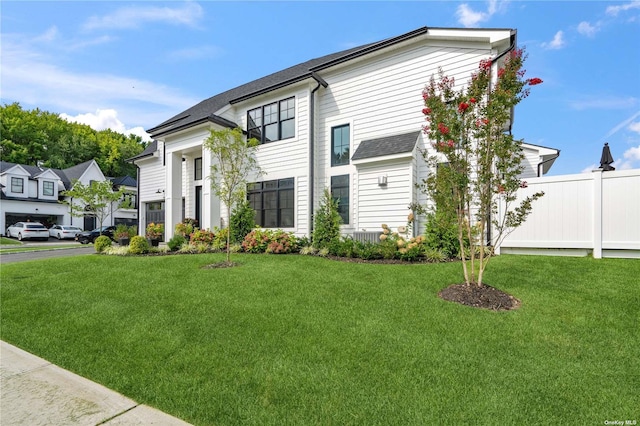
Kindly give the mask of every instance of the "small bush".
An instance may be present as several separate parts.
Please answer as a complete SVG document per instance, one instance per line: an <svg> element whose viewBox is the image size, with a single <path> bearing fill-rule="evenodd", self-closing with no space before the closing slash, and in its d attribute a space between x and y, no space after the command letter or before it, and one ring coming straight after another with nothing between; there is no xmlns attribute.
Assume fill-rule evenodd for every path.
<svg viewBox="0 0 640 426"><path fill-rule="evenodd" d="M196 229L190 236L190 241L194 243L201 243L212 244L215 238L215 233L208 230Z"/></svg>
<svg viewBox="0 0 640 426"><path fill-rule="evenodd" d="M175 229L175 235L179 235L184 237L186 240L194 231L194 227L192 223L190 222L185 222L189 219L184 219L183 222L176 224Z"/></svg>
<svg viewBox="0 0 640 426"><path fill-rule="evenodd" d="M460 256L460 246L458 238L458 230L456 220L454 216L436 212L427 215L427 221L425 229L426 247L439 251L449 258L455 258ZM465 241L465 244L468 248L468 241Z"/></svg>
<svg viewBox="0 0 640 426"><path fill-rule="evenodd" d="M255 212L248 201L244 201L243 203L239 204L233 212L230 219L231 230L231 243L241 244L247 234L248 234L254 229L256 225L254 217Z"/></svg>
<svg viewBox="0 0 640 426"><path fill-rule="evenodd" d="M215 235L213 240L211 244L216 251L226 250L228 231L229 233L229 228L225 228L221 230L216 227L213 231L214 235Z"/></svg>
<svg viewBox="0 0 640 426"><path fill-rule="evenodd" d="M108 255L113 255L124 256L128 254L129 254L129 247L127 246L110 246L112 247L107 247L103 252L103 254Z"/></svg>
<svg viewBox="0 0 640 426"><path fill-rule="evenodd" d="M168 247L170 251L177 251L187 240L184 235L176 234L171 238L167 244Z"/></svg>
<svg viewBox="0 0 640 426"><path fill-rule="evenodd" d="M135 236L131 238L129 249L129 253L134 254L144 254L149 252L150 250L149 244L146 238L142 236Z"/></svg>
<svg viewBox="0 0 640 426"><path fill-rule="evenodd" d="M333 242L339 240L340 236L340 225L342 222L341 216L338 212L338 202L332 196L329 190L325 188L322 199L320 201L320 205L314 216L313 244L317 249L327 247Z"/></svg>
<svg viewBox="0 0 640 426"><path fill-rule="evenodd" d="M280 254L291 253L298 250L298 245L297 238L291 233L286 232L282 230L258 229L254 229L246 236L242 244L243 251L251 253L265 253Z"/></svg>
<svg viewBox="0 0 640 426"><path fill-rule="evenodd" d="M445 262L448 258L448 255L442 251L438 249L428 247L424 249L424 254L427 261L435 263Z"/></svg>
<svg viewBox="0 0 640 426"><path fill-rule="evenodd" d="M106 248L111 247L112 243L112 241L109 237L105 235L100 235L94 242L94 247L97 253L102 253Z"/></svg>

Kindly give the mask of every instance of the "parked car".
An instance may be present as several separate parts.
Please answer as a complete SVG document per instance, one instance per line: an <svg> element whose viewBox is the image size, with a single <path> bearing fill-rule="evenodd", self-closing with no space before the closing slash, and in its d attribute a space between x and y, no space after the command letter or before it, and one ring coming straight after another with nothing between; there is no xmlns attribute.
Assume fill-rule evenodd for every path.
<svg viewBox="0 0 640 426"><path fill-rule="evenodd" d="M25 239L40 239L45 241L49 239L49 233L46 227L42 223L36 222L17 222L7 228L6 233L7 237L14 237L21 241Z"/></svg>
<svg viewBox="0 0 640 426"><path fill-rule="evenodd" d="M95 239L101 235L105 235L113 240L114 236L115 226L105 226L89 231L82 231L76 235L75 240L83 244L93 243Z"/></svg>
<svg viewBox="0 0 640 426"><path fill-rule="evenodd" d="M53 225L49 230L49 236L54 237L58 239L65 239L69 238L74 239L78 233L82 232L82 229L78 227L65 225Z"/></svg>

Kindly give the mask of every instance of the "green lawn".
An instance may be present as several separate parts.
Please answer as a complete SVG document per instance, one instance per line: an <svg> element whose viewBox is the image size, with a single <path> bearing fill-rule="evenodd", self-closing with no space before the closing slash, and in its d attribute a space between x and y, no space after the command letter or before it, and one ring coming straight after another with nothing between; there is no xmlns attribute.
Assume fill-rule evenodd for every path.
<svg viewBox="0 0 640 426"><path fill-rule="evenodd" d="M638 260L509 256L496 257L487 272L486 282L518 297L523 302L519 310L499 313L470 308L437 299L437 292L448 284L460 282L461 268L457 263L430 265L377 265L344 263L307 256L234 255L243 266L225 269L200 269L204 265L222 260L225 255L155 256L136 258L91 255L1 266L1 338L115 390L195 424L303 425L552 424L604 424L604 420L640 420L640 264Z"/></svg>

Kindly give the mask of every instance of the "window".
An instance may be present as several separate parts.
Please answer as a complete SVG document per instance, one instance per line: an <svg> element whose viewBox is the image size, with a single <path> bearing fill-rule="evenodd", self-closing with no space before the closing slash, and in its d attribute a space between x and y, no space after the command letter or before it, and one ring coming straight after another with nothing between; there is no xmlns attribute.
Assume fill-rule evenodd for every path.
<svg viewBox="0 0 640 426"><path fill-rule="evenodd" d="M266 228L289 228L294 227L294 178L283 179L252 183L247 186L247 198L255 213L254 218L257 225Z"/></svg>
<svg viewBox="0 0 640 426"><path fill-rule="evenodd" d="M249 138L255 138L259 140L261 144L291 138L295 136L295 98L289 98L281 101L265 105L261 107L250 110L247 114L247 130Z"/></svg>
<svg viewBox="0 0 640 426"><path fill-rule="evenodd" d="M200 158L195 158L194 163L194 180L202 180L202 157L198 157Z"/></svg>
<svg viewBox="0 0 640 426"><path fill-rule="evenodd" d="M339 176L331 176L331 192L333 199L338 202L338 212L342 218L343 224L349 224L349 175L343 175Z"/></svg>
<svg viewBox="0 0 640 426"><path fill-rule="evenodd" d="M46 196L54 196L54 182L48 181L43 181L43 195Z"/></svg>
<svg viewBox="0 0 640 426"><path fill-rule="evenodd" d="M338 126L332 128L331 143L331 166L349 165L350 157L350 125L346 125Z"/></svg>
<svg viewBox="0 0 640 426"><path fill-rule="evenodd" d="M14 193L23 193L24 191L24 181L22 178L12 177L11 180L11 191Z"/></svg>

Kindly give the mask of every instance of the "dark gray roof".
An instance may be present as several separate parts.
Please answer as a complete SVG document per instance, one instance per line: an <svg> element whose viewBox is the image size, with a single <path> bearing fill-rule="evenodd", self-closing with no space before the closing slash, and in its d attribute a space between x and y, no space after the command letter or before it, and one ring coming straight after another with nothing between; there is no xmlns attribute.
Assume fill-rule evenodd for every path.
<svg viewBox="0 0 640 426"><path fill-rule="evenodd" d="M120 177L110 177L107 179L111 180L113 186L122 186L137 187L137 180L129 176L122 176Z"/></svg>
<svg viewBox="0 0 640 426"><path fill-rule="evenodd" d="M157 149L157 140L153 140L141 153L135 156L128 159L125 161L132 162L139 159L153 155L153 154Z"/></svg>
<svg viewBox="0 0 640 426"><path fill-rule="evenodd" d="M415 147L420 131L416 131L409 133L389 136L370 140L362 141L353 155L351 159L355 160L371 158L384 156L411 152Z"/></svg>
<svg viewBox="0 0 640 426"><path fill-rule="evenodd" d="M147 130L154 138L174 131L190 127L197 124L209 121L229 127L236 127L236 124L213 114L227 105L235 103L312 77L315 72L356 58L409 39L427 32L427 27L422 27L406 34L342 51L304 62L237 87L212 97L201 102L153 128Z"/></svg>

